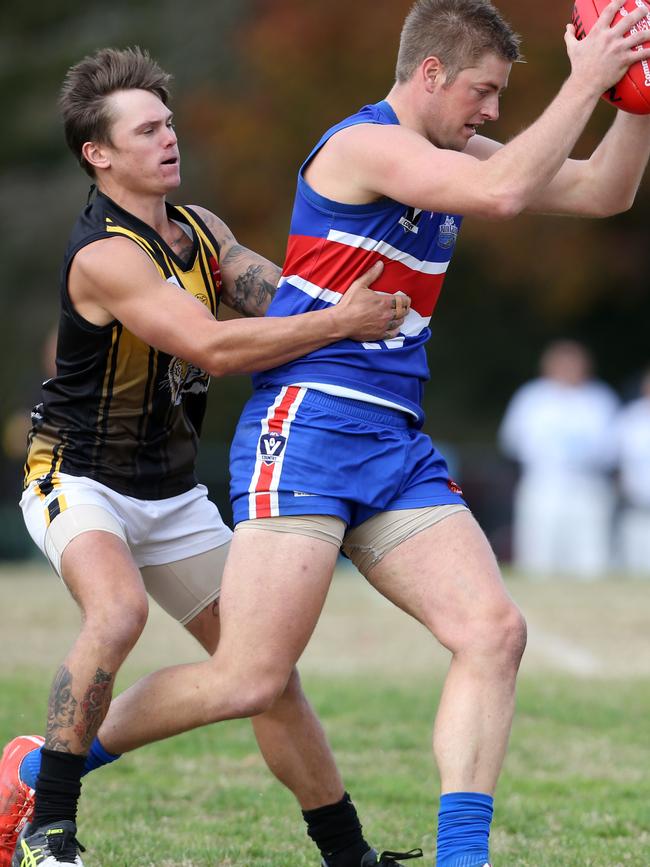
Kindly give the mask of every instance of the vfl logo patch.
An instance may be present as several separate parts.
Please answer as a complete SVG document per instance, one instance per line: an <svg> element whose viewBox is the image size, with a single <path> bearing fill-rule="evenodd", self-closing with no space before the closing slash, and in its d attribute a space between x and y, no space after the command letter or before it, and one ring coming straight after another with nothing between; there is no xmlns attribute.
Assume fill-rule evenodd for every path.
<svg viewBox="0 0 650 867"><path fill-rule="evenodd" d="M260 437L259 446L259 455L262 461L265 465L269 466L277 462L285 447L286 443L286 437L276 434L265 434Z"/></svg>
<svg viewBox="0 0 650 867"><path fill-rule="evenodd" d="M422 209L413 208L409 208L404 216L399 220L399 224L403 226L405 232L410 232L417 235L419 232L418 223L421 217Z"/></svg>
<svg viewBox="0 0 650 867"><path fill-rule="evenodd" d="M442 249L448 249L454 246L457 240L459 232L459 228L456 224L455 220L453 216L446 216L443 222L440 224L437 243Z"/></svg>

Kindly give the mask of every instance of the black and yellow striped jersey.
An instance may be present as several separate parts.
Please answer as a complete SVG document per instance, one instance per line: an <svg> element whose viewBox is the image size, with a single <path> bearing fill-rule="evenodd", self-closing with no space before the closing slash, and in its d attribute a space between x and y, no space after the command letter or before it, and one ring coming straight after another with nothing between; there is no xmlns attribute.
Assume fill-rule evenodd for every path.
<svg viewBox="0 0 650 867"><path fill-rule="evenodd" d="M56 376L43 384L42 401L33 411L24 485L38 478L43 494L56 483L57 472L92 478L123 494L142 499L159 499L179 494L196 485L195 463L209 380L208 374L183 360L160 352L131 333L117 320L105 326L94 326L79 315L71 303L67 285L70 266L77 252L94 241L119 235L130 238L149 256L164 279L195 295L216 317L220 296L219 246L204 222L190 208L167 205L168 216L191 234L194 249L185 264L151 227L130 214L99 192L79 215L64 257L61 279L61 315L57 341Z"/></svg>

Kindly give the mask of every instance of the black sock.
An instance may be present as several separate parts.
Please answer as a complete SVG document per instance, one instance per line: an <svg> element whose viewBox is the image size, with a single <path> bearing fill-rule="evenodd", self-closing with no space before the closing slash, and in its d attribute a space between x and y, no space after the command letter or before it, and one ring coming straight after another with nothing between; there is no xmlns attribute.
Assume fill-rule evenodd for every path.
<svg viewBox="0 0 650 867"><path fill-rule="evenodd" d="M347 791L341 801L334 804L302 812L307 825L308 835L316 844L329 867L359 867L362 857L371 848L363 838L362 829L357 813Z"/></svg>
<svg viewBox="0 0 650 867"><path fill-rule="evenodd" d="M35 811L31 824L35 828L64 820L76 821L77 805L81 788L81 778L85 763L85 756L55 751L42 748L41 768L35 785Z"/></svg>

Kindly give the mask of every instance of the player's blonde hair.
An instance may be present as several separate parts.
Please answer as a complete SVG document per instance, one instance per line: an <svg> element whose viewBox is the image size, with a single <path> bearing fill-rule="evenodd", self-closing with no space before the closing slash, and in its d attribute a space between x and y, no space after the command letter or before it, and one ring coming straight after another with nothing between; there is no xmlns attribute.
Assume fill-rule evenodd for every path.
<svg viewBox="0 0 650 867"><path fill-rule="evenodd" d="M118 90L142 89L154 93L166 106L169 99L169 86L171 78L146 51L136 47L123 49L106 48L86 57L68 70L61 89L59 101L67 143L82 167L93 178L95 173L83 156L82 150L84 143L89 141L110 144L110 133L112 117L107 97Z"/></svg>
<svg viewBox="0 0 650 867"><path fill-rule="evenodd" d="M462 69L473 66L485 53L492 52L510 62L521 60L520 39L489 0L416 0L405 20L401 35L396 71L396 78L399 84L408 81L427 57L435 56L441 61L445 69L447 86L452 83Z"/></svg>

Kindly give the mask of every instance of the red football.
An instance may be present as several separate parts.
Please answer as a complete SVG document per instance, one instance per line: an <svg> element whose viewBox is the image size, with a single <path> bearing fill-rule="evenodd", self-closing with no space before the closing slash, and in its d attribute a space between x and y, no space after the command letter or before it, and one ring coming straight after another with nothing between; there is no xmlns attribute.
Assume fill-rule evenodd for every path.
<svg viewBox="0 0 650 867"><path fill-rule="evenodd" d="M634 114L650 114L650 60L634 63L620 82L604 94L603 98L613 104L615 107ZM610 0L575 0L572 22L575 27L578 40L584 38L596 22L600 14L608 4ZM613 21L615 23L638 7L646 5L642 0L627 0ZM648 40L642 47L650 46L650 13L635 26L635 31L641 29L649 31Z"/></svg>

